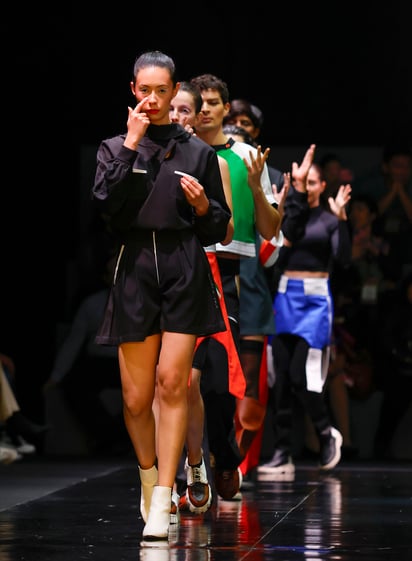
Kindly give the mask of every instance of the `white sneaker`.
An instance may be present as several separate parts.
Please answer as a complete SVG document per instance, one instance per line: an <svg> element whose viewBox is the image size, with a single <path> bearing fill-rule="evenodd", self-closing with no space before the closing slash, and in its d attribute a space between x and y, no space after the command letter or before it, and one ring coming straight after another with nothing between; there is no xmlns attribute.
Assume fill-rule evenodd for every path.
<svg viewBox="0 0 412 561"><path fill-rule="evenodd" d="M12 448L15 448L19 453L24 455L29 454L34 454L36 451L36 447L28 442L20 435L16 438L15 444L8 435L3 437L3 442Z"/></svg>
<svg viewBox="0 0 412 561"><path fill-rule="evenodd" d="M206 468L203 457L200 466L190 466L186 457L186 459L184 468L186 473L187 479L186 499L189 506L190 511L198 514L206 512L210 507L212 500L212 492L208 481Z"/></svg>
<svg viewBox="0 0 412 561"><path fill-rule="evenodd" d="M21 436L17 437L19 438L20 444L16 446L17 451L22 454L24 455L28 455L36 453L36 447L22 438Z"/></svg>
<svg viewBox="0 0 412 561"><path fill-rule="evenodd" d="M7 445L0 444L0 462L4 464L9 464L15 461L20 460L24 457L14 448Z"/></svg>
<svg viewBox="0 0 412 561"><path fill-rule="evenodd" d="M179 524L180 522L180 518L179 503L180 497L177 492L173 491L172 494L171 506L170 517L170 524Z"/></svg>

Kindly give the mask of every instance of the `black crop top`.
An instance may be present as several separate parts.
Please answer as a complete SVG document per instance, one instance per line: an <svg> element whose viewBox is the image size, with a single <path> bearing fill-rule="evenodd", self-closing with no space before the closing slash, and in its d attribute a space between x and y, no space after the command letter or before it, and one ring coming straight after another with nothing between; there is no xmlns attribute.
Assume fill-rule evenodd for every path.
<svg viewBox="0 0 412 561"><path fill-rule="evenodd" d="M279 255L278 264L282 270L290 270L320 272L331 272L335 261L344 267L350 264L351 258L351 243L350 236L346 221L342 221L322 206L310 208L307 202L307 195L296 191L291 187L285 206L285 212L282 224L282 230L286 238L292 243L291 247L282 247Z"/></svg>

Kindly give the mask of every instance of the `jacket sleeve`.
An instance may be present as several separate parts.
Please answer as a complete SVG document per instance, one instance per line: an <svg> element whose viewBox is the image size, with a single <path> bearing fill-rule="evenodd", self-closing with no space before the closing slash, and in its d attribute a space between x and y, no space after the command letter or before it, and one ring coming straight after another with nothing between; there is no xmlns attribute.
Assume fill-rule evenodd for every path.
<svg viewBox="0 0 412 561"><path fill-rule="evenodd" d="M294 243L303 237L310 210L306 193L302 193L297 191L291 186L285 205L281 228L284 236L289 242Z"/></svg>
<svg viewBox="0 0 412 561"><path fill-rule="evenodd" d="M97 164L94 184L92 190L92 197L101 213L109 218L113 227L126 230L133 222L148 195L148 186L146 173L134 173L133 166L137 153L123 145L124 138L120 136L102 141L97 152Z"/></svg>

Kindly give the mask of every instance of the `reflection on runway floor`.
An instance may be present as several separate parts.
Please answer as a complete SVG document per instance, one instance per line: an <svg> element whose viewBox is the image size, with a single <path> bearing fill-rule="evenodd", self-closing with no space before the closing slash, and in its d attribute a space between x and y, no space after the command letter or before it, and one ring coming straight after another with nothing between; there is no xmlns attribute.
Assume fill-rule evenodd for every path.
<svg viewBox="0 0 412 561"><path fill-rule="evenodd" d="M251 561L288 560L315 561L328 560L341 561L380 560L412 561L412 466L403 464L355 464L338 466L332 473L321 473L309 464L297 464L295 476L286 480L274 480L270 475L259 475L252 487L242 491L242 499L235 501L215 499L208 513L200 515L182 512L180 524L171 526L168 545L161 547L141 547L143 524L138 507L140 487L136 468L131 461L116 465L89 468L86 476L70 483L70 470L77 469L74 463L67 462L56 487L47 493L46 477L56 477L53 464L43 460L38 467L34 461L23 478L24 467L12 465L0 469L0 482L7 485L8 492L29 478L33 487L38 480L38 496L0 510L0 561L78 561L85 559L120 561L124 560L165 561ZM20 476L13 479L13 469Z"/></svg>

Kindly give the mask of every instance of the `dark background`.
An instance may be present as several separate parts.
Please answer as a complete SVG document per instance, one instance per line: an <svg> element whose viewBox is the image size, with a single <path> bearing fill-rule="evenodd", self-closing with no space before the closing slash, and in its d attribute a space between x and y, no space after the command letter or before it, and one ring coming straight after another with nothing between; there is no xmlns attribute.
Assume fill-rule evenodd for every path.
<svg viewBox="0 0 412 561"><path fill-rule="evenodd" d="M265 6L250 4L245 10L229 4L177 4L166 9L158 4L100 5L68 9L67 4L44 10L34 5L2 19L3 100L3 179L0 191L1 243L0 351L14 356L18 370L22 406L38 419L42 416L41 386L50 373L56 346L56 325L70 320L76 300L89 285L81 267L75 267L87 244L90 207L88 200L93 171L84 161L85 152L91 158L100 139L125 131L128 104L133 104L129 83L135 56L145 50L160 49L174 57L181 80L206 72L216 73L227 82L231 97L245 97L260 107L265 115L261 144L275 148L306 146L310 144L356 149L381 146L395 138L411 142L412 102L410 19L406 4L393 2L382 10L359 3L354 7L324 3L320 6Z"/></svg>

